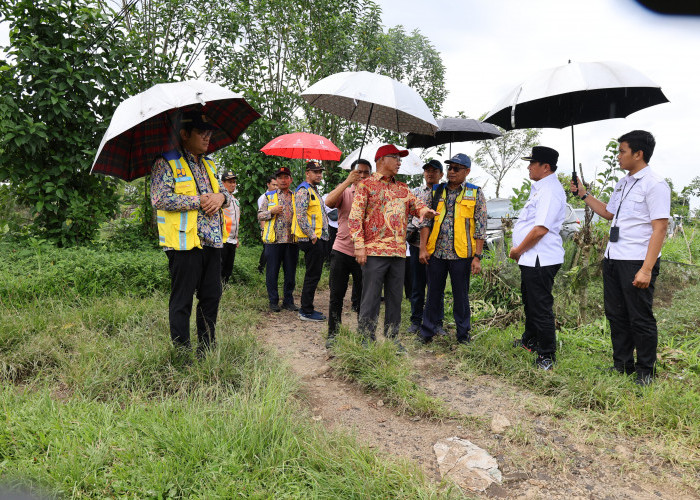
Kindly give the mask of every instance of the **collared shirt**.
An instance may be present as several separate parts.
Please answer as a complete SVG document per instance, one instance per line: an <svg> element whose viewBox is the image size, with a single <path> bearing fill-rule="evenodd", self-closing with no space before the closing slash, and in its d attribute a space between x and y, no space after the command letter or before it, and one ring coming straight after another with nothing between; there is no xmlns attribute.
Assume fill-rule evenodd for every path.
<svg viewBox="0 0 700 500"><path fill-rule="evenodd" d="M307 213L309 205L309 197L314 196L319 200L322 218L322 230L320 240L329 241L328 218L325 208L325 204L323 200L320 196L317 190L313 187L309 189L302 187L297 190L295 196L295 200L297 216L297 222L301 231L308 237L299 237L297 241L310 241L310 237L314 234L315 230L311 226L308 221Z"/></svg>
<svg viewBox="0 0 700 500"><path fill-rule="evenodd" d="M372 176L360 182L356 188L355 194L349 218L349 226L355 249L364 248L368 256L399 257L406 258L406 230L409 216L418 216L421 209L425 208L425 204L414 195L405 183L399 182L392 177L385 177L376 171Z"/></svg>
<svg viewBox="0 0 700 500"><path fill-rule="evenodd" d="M239 225L240 215L240 205L238 200L232 195L231 196L232 201L228 207L224 209L224 212L227 217L232 220L231 230L228 238L225 243L237 244L238 242Z"/></svg>
<svg viewBox="0 0 700 500"><path fill-rule="evenodd" d="M174 193L175 183L170 165L163 157L159 157L153 165L151 175L151 202L156 209L174 212L182 212L190 210L198 210L197 219L197 229L202 245L217 248L223 248L222 231L223 221L221 211L217 211L214 215L207 215L201 207L199 194L214 193L206 168L202 161L202 156L197 157L186 150L185 157L194 177L199 195L195 196L182 195ZM228 207L231 202L231 196L226 189L219 184L219 191L226 197L222 208ZM173 249L169 247L163 247L165 251Z"/></svg>
<svg viewBox="0 0 700 500"><path fill-rule="evenodd" d="M288 190L285 194L278 189L277 191L279 204L283 207L282 213L277 214L274 226L275 236L275 242L272 244L294 243L291 232L293 213L292 192ZM258 212L258 220L262 221L266 221L271 219L273 215L268 209L268 200L266 196Z"/></svg>
<svg viewBox="0 0 700 500"><path fill-rule="evenodd" d="M454 242L454 213L455 201L463 189L462 185L457 190L452 190L445 186L446 193L445 200L446 210L446 214L440 227L435 246L434 257L447 260L456 260L460 258L456 252ZM475 228L474 238L482 240L486 239L486 226L487 220L486 201L482 190L478 189L473 221ZM432 228L435 219L428 221L428 226Z"/></svg>
<svg viewBox="0 0 700 500"><path fill-rule="evenodd" d="M431 197L433 189L432 186L425 185L414 188L412 191L420 201L421 200L426 206L431 207ZM407 232L418 231L423 227L428 227L429 222L426 218L421 224L418 217L411 217L408 224L407 228Z"/></svg>
<svg viewBox="0 0 700 500"><path fill-rule="evenodd" d="M614 215L611 225L619 227L619 238L617 242L608 242L605 254L608 259L625 260L645 260L652 229L651 220L668 219L670 215L670 207L671 193L670 188L662 177L647 166L633 175L627 175L618 182L606 207L607 211Z"/></svg>
<svg viewBox="0 0 700 500"><path fill-rule="evenodd" d="M517 264L535 268L538 257L541 266L562 264L564 260L564 251L561 237L559 233L566 216L566 195L555 173L553 173L533 183L530 195L513 228L513 246L518 246L535 226L543 226L549 230L536 244L521 255Z"/></svg>
<svg viewBox="0 0 700 500"><path fill-rule="evenodd" d="M342 196L336 207L338 211L338 230L334 244L332 249L347 255L354 257L354 247L349 228L348 220L352 205L356 187L352 185L343 191Z"/></svg>

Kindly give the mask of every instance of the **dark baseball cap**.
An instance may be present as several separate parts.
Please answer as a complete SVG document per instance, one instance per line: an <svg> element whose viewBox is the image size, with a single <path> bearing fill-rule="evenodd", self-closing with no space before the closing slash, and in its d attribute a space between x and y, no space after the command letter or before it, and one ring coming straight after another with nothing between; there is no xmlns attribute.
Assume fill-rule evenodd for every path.
<svg viewBox="0 0 700 500"><path fill-rule="evenodd" d="M182 128L196 128L200 130L214 130L218 129L206 116L201 110L191 110L183 112L180 123Z"/></svg>
<svg viewBox="0 0 700 500"><path fill-rule="evenodd" d="M289 175L291 178L291 170L287 167L280 167L275 174L275 178L276 177L280 175Z"/></svg>
<svg viewBox="0 0 700 500"><path fill-rule="evenodd" d="M445 163L448 164L454 163L465 166L465 167L470 168L471 166L471 159L467 155L462 153L455 154L450 160L446 160Z"/></svg>
<svg viewBox="0 0 700 500"><path fill-rule="evenodd" d="M319 163L314 161L310 161L306 163L306 171L323 171L324 167Z"/></svg>
<svg viewBox="0 0 700 500"><path fill-rule="evenodd" d="M522 157L522 160L533 162L546 163L552 167L556 168L559 154L555 149L543 146L534 146L532 149L531 155L526 157Z"/></svg>
<svg viewBox="0 0 700 500"><path fill-rule="evenodd" d="M224 181L228 180L233 179L237 180L237 176L234 172L229 170L229 171L224 172L221 177L221 180Z"/></svg>
<svg viewBox="0 0 700 500"><path fill-rule="evenodd" d="M445 172L442 164L439 160L433 159L423 165L423 171L427 168L433 168L437 169L441 172Z"/></svg>

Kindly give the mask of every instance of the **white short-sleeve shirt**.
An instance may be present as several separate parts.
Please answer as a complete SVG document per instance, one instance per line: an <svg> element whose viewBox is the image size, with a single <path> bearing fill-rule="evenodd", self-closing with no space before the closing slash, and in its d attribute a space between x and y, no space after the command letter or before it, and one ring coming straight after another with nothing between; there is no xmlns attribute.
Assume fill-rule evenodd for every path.
<svg viewBox="0 0 700 500"><path fill-rule="evenodd" d="M617 242L608 242L605 253L606 258L618 260L645 260L652 229L651 220L668 219L670 215L670 207L671 195L670 187L662 177L648 166L634 174L623 177L617 184L606 207L607 211L614 215L610 225L619 227L619 238Z"/></svg>
<svg viewBox="0 0 700 500"><path fill-rule="evenodd" d="M513 233L513 245L518 246L535 226L543 226L549 230L534 246L523 253L518 261L519 265L535 267L538 258L541 266L562 264L564 260L564 251L561 237L559 233L566 216L566 195L555 173L553 173L533 183L531 187L531 193L514 226Z"/></svg>

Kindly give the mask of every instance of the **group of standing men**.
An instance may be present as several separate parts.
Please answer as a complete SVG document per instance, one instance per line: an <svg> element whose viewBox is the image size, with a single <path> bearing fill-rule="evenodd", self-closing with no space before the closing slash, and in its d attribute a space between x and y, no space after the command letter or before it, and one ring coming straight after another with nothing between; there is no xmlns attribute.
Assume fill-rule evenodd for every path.
<svg viewBox="0 0 700 500"><path fill-rule="evenodd" d="M352 306L358 313L358 330L369 340L375 338L381 300L385 302L384 335L404 350L398 341L408 236L412 282L410 331L426 344L443 331L443 297L448 274L451 279L457 342L470 343L469 276L480 272L487 219L486 202L481 188L465 181L472 163L464 153L447 160L447 183L440 183L444 166L434 159L424 165L425 186L412 191L395 177L407 152L385 144L375 154L376 173L367 160L356 160L347 179L326 196L327 207L338 209L338 229L330 260L330 302L328 318L314 308L314 299L324 260L323 241L330 239L327 209L318 191L324 168L316 162L306 163L306 179L291 192L291 170L282 166L268 182L268 190L258 202L266 268L266 284L271 311L298 310L300 320L328 322L328 345L332 345L341 322L343 301L351 275L354 283ZM214 163L205 155L214 127L201 111L184 112L179 128L180 148L163 154L152 166L151 202L158 212L159 241L168 258L171 283L169 314L171 337L176 346L190 349L189 322L195 293L198 354L213 346L222 284L229 280L238 242L239 205L233 194L237 180L234 172L224 172L220 186ZM611 371L637 375L637 384L649 385L655 372L657 331L652 309L654 285L659 271L659 259L670 213L670 190L663 178L647 167L655 146L653 135L644 131L633 131L619 138L618 164L629 173L619 181L607 205L589 194L580 182L570 187L594 212L613 223L603 262L605 314L610 322L614 364ZM508 254L520 267L522 296L526 318L523 336L513 344L537 353L536 366L547 371L555 365L556 342L552 290L554 279L565 257L559 232L565 219L566 195L556 175L558 152L538 145L527 158L532 191L513 229L513 246ZM299 309L294 302L295 275L299 249L304 250L306 270ZM277 281L281 266L284 272L283 299L280 307Z"/></svg>

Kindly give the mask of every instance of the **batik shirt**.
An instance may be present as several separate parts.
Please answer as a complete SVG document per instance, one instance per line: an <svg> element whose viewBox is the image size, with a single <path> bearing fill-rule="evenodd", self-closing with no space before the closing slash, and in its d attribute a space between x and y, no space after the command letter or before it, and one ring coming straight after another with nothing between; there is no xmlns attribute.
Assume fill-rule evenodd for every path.
<svg viewBox="0 0 700 500"><path fill-rule="evenodd" d="M399 257L406 258L406 230L409 216L419 216L419 211L427 206L415 196L405 183L399 182L392 177L385 177L376 171L372 176L358 183L355 193L349 219L349 226L354 245L356 249L364 248L367 256Z"/></svg>
<svg viewBox="0 0 700 500"><path fill-rule="evenodd" d="M297 217L297 222L302 232L307 235L313 234L314 231L308 221L308 217L306 215L309 204L309 190L305 188L301 188L296 191L295 200L297 214L305 214ZM323 199L319 195L316 189L312 188L314 196L315 196L319 199L322 216L322 231L320 239L328 242L329 238L328 218ZM309 238L300 238L296 241L309 241Z"/></svg>
<svg viewBox="0 0 700 500"><path fill-rule="evenodd" d="M427 186L420 186L413 189L412 191L420 201L421 200L426 206L431 207L431 201L432 187ZM407 232L416 231L420 231L421 227L426 227L429 222L426 218L421 224L418 217L411 217L407 228Z"/></svg>
<svg viewBox="0 0 700 500"><path fill-rule="evenodd" d="M454 209L456 200L464 187L460 186L457 190L452 190L445 186L446 193L445 202L447 212L440 227L435 246L434 257L447 260L453 260L460 259L456 252L454 244L455 233L454 232ZM474 213L474 219L475 229L474 238L482 240L486 237L487 214L485 197L481 189L479 188ZM428 222L430 228L435 221L432 220Z"/></svg>
<svg viewBox="0 0 700 500"><path fill-rule="evenodd" d="M291 232L292 221L294 215L294 211L292 199L293 195L289 190L285 193L277 190L279 204L283 207L282 213L277 214L274 226L275 236L275 242L272 244L293 243L294 241ZM262 221L266 221L271 219L273 215L268 209L268 198L265 196L258 212L258 220Z"/></svg>
<svg viewBox="0 0 700 500"><path fill-rule="evenodd" d="M151 203L156 209L174 212L182 212L190 210L197 210L197 229L202 245L217 248L223 248L223 225L222 214L219 209L214 215L207 215L200 205L200 197L175 194L175 183L170 165L163 157L159 157L153 165L151 175ZM206 168L201 160L202 156L195 156L186 150L184 155L196 182L198 194L214 193ZM219 192L225 196L225 201L221 208L227 208L231 202L231 196L226 189L219 185ZM168 247L163 247L165 251L174 249Z"/></svg>

